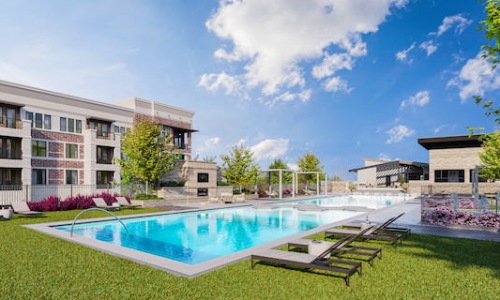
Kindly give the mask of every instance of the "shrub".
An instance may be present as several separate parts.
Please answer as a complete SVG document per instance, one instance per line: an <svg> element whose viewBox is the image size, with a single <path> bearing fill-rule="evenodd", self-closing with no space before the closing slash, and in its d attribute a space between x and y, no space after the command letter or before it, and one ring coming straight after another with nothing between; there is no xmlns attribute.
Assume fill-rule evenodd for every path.
<svg viewBox="0 0 500 300"><path fill-rule="evenodd" d="M92 199L98 197L103 198L108 205L111 205L115 201L115 197L120 195L113 195L107 192L103 192L99 194L87 195L83 195L79 194L75 196L68 197L63 200L56 196L50 196L40 201L34 202L28 202L30 209L43 212L54 211L70 210L77 209L85 209L96 206Z"/></svg>
<svg viewBox="0 0 500 300"><path fill-rule="evenodd" d="M136 196L133 197L138 200L151 200L162 199L155 195L142 193L134 195Z"/></svg>
<svg viewBox="0 0 500 300"><path fill-rule="evenodd" d="M423 211L422 216L422 221L425 223L442 226L453 225L483 226L486 227L500 227L500 215L495 213L487 213L475 214L470 212L456 211L446 206L439 206L433 209Z"/></svg>

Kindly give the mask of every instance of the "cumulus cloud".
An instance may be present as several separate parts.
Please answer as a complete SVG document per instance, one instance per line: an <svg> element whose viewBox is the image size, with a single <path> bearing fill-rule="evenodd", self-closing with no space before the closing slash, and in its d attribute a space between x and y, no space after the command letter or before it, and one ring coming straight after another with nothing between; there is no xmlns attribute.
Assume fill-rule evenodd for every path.
<svg viewBox="0 0 500 300"><path fill-rule="evenodd" d="M438 48L438 47L435 43L434 45L434 41L430 40L423 42L418 46L426 52L427 56L429 56L433 54Z"/></svg>
<svg viewBox="0 0 500 300"><path fill-rule="evenodd" d="M413 43L410 47L404 50L400 51L396 53L396 59L403 62L407 63L411 63L413 60L408 57L408 53L414 49L415 47L415 43Z"/></svg>
<svg viewBox="0 0 500 300"><path fill-rule="evenodd" d="M367 54L366 44L362 40L362 34L377 32L379 26L390 13L391 8L400 8L407 4L407 0L386 0L376 1L354 0L275 0L271 1L265 0L220 0L218 8L206 23L206 27L218 37L230 42L215 51L214 56L242 68L236 70L234 75L225 74L221 77L210 74L201 76L199 85L212 90L223 89L227 93L237 92L236 86L251 90L257 90L266 97L277 99L276 95L282 95L288 92L300 95L302 91L310 89L306 80L306 73L311 72L315 80L325 80L325 82L339 70L352 70L355 58ZM304 69L304 62L313 62L317 60L322 61L310 70ZM285 97L283 101L291 100ZM322 86L329 87L328 83ZM333 53L333 48L338 49Z"/></svg>
<svg viewBox="0 0 500 300"><path fill-rule="evenodd" d="M457 14L457 15L445 17L443 20L442 24L438 27L438 31L432 34L439 36L443 34L453 27L455 27L455 32L459 34L463 32L464 29L472 23L472 21L465 18L460 14Z"/></svg>
<svg viewBox="0 0 500 300"><path fill-rule="evenodd" d="M459 96L462 103L474 96L483 96L485 92L498 89L500 88L500 69L498 68L492 71L491 64L481 58L481 52L476 57L467 61L460 71L458 76L452 79L448 82L448 86L457 86L459 89Z"/></svg>
<svg viewBox="0 0 500 300"><path fill-rule="evenodd" d="M400 108L403 108L410 105L414 105L422 107L429 103L430 101L430 92L428 91L421 91L405 100L401 101Z"/></svg>
<svg viewBox="0 0 500 300"><path fill-rule="evenodd" d="M332 92L343 91L348 93L353 89L348 86L348 82L344 80L339 77L333 77L324 82L324 87L326 91L328 91Z"/></svg>
<svg viewBox="0 0 500 300"><path fill-rule="evenodd" d="M267 139L261 142L250 148L253 153L256 160L269 159L274 159L284 155L288 150L289 140L280 138L281 139Z"/></svg>
<svg viewBox="0 0 500 300"><path fill-rule="evenodd" d="M386 144L390 144L397 143L401 142L404 138L412 136L414 134L414 130L411 129L404 125L397 125L385 132L389 135L389 138L386 140Z"/></svg>

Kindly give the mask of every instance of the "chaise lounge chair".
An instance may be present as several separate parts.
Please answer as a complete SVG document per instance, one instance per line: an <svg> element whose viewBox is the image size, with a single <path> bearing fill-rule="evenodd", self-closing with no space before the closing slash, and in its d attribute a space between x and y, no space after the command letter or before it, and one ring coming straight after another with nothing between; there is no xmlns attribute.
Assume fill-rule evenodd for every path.
<svg viewBox="0 0 500 300"><path fill-rule="evenodd" d="M352 244L358 237L362 235L362 231L358 236L351 236L347 238L342 246L332 250L332 255L338 256L347 255L363 256L368 258L368 263L373 267L373 261L377 256L380 260L382 257L382 249L380 248L360 246ZM295 248L307 251L312 240L308 239L300 239L292 242L288 243L288 250Z"/></svg>
<svg viewBox="0 0 500 300"><path fill-rule="evenodd" d="M411 235L411 229L409 228L397 226L391 226L389 225L398 219L406 213L401 213L401 214L393 218L391 223L387 224L381 228L380 227L380 231L391 233L399 233L403 234L407 236ZM360 230L363 226L359 223L348 223L350 224L342 225L344 228Z"/></svg>
<svg viewBox="0 0 500 300"><path fill-rule="evenodd" d="M314 269L327 271L335 273L340 273L344 275L343 277L347 286L349 286L351 276L357 272L360 275L362 275L362 263L338 259L328 258L329 255L338 251L344 247L351 244L353 240L357 238L357 236L347 236L334 243L324 251L318 255L313 255L306 253L287 251L272 249L267 250L258 254L251 255L251 268L254 268L254 260L269 262L289 266L310 269ZM360 235L362 235L372 228L368 228L360 232Z"/></svg>
<svg viewBox="0 0 500 300"><path fill-rule="evenodd" d="M107 204L103 198L92 198L97 208L99 208L109 210L120 210L120 208L121 208L119 203L116 203L119 205L107 205Z"/></svg>
<svg viewBox="0 0 500 300"><path fill-rule="evenodd" d="M134 209L138 207L141 207L141 205L137 204L133 204L129 203L129 201L125 198L127 197L116 197L117 203L119 203L119 205L123 207L130 208Z"/></svg>
<svg viewBox="0 0 500 300"><path fill-rule="evenodd" d="M41 213L43 212L36 211L32 211L29 207L26 202L22 201L23 202L15 202L11 203L12 208L14 212L20 215L29 216L35 216L43 214Z"/></svg>
<svg viewBox="0 0 500 300"><path fill-rule="evenodd" d="M389 219L385 222L381 224L373 226L367 231L363 234L359 236L360 233L364 231L338 228L333 228L325 231L325 237L333 237L337 236L341 237L352 236L357 236L360 238L368 240L376 240L391 241L392 245L396 247L398 243L402 243L402 234L390 234L384 233L382 229L390 224L402 215L398 215Z"/></svg>

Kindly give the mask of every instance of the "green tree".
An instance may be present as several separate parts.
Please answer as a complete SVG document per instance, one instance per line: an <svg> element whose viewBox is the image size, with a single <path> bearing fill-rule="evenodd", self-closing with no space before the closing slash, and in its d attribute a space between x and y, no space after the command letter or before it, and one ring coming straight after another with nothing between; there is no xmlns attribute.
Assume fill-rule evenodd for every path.
<svg viewBox="0 0 500 300"><path fill-rule="evenodd" d="M500 62L500 0L485 0L485 6L486 17L481 23L480 30L483 30L487 39L492 44L482 46L482 58L490 63L493 71ZM492 180L500 180L500 133L492 133L490 134L483 134L480 138L483 142L483 150L479 155L483 166L480 171L480 175L485 178ZM493 100L485 99L480 96L474 96L475 103L482 106L486 110L485 114L489 117L493 117L496 124L500 126L500 110ZM483 130L480 128L468 127L471 134L478 130Z"/></svg>
<svg viewBox="0 0 500 300"><path fill-rule="evenodd" d="M483 142L482 146L483 150L479 155L483 165L479 172L482 177L489 179L493 181L500 180L500 132L495 132L482 137Z"/></svg>
<svg viewBox="0 0 500 300"><path fill-rule="evenodd" d="M228 183L235 184L239 185L239 191L242 192L242 185L253 183L255 183L259 172L259 167L254 161L253 155L252 151L248 148L242 147L233 147L232 152L226 155L221 155L223 176L225 177Z"/></svg>
<svg viewBox="0 0 500 300"><path fill-rule="evenodd" d="M312 153L306 153L296 161L300 171L305 172L321 172L320 176L320 180L324 179L323 168L318 157ZM316 178L317 178L316 174L305 174L304 176L306 184L310 181L316 182Z"/></svg>
<svg viewBox="0 0 500 300"><path fill-rule="evenodd" d="M275 159L269 166L269 169L273 169L290 170L288 166L283 160L279 159ZM292 183L292 173L287 171L286 172L282 172L282 177L283 183ZM270 173L270 177L272 185L273 184L278 184L279 182L279 172L275 171L271 172Z"/></svg>
<svg viewBox="0 0 500 300"><path fill-rule="evenodd" d="M180 158L180 154L174 153L176 147L172 144L170 135L162 136L161 126L147 119L140 119L134 124L133 128L127 131L122 140L121 147L124 158L117 160L121 168L122 182L126 184L131 182L146 183L146 193L149 193L149 184L157 181L166 173L173 170L175 164Z"/></svg>

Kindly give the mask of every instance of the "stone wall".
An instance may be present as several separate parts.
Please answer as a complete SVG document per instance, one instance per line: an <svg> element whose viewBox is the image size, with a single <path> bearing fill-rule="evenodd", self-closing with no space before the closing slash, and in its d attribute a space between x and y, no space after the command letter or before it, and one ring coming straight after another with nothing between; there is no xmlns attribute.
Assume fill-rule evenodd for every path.
<svg viewBox="0 0 500 300"><path fill-rule="evenodd" d="M472 194L472 184L467 182L461 183L437 183L429 181L410 181L409 184L408 192L412 194L435 194L440 193L449 194L453 193L464 194ZM494 183L479 183L479 194L493 193L497 193L500 189L500 182L496 182Z"/></svg>

